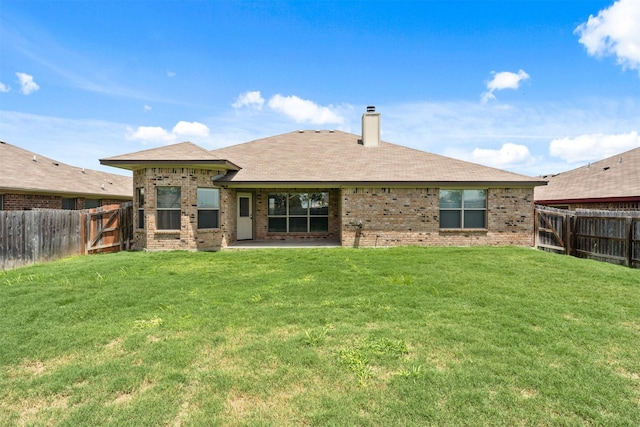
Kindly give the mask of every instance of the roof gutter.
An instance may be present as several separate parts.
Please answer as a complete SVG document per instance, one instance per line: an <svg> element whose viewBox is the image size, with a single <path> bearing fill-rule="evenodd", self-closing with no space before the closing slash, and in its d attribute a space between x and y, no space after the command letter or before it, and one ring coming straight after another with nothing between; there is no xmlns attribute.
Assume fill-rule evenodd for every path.
<svg viewBox="0 0 640 427"><path fill-rule="evenodd" d="M129 170L134 170L156 166L159 167L196 167L206 169L221 169L237 171L242 168L226 159L214 160L144 160L124 160L100 159L99 161L101 165L116 167Z"/></svg>
<svg viewBox="0 0 640 427"><path fill-rule="evenodd" d="M328 188L355 187L407 188L453 188L457 189L461 188L470 189L476 188L480 189L487 188L531 188L542 185L546 185L545 181L524 181L520 182L506 181L472 181L468 182L458 181L396 181L392 182L386 181L248 181L236 182L222 179L217 182L224 186L231 188Z"/></svg>

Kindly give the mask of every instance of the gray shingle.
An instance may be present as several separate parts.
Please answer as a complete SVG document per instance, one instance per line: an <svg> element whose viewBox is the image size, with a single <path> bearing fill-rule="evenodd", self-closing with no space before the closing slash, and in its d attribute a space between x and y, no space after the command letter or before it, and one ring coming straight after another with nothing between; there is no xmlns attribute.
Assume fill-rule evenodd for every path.
<svg viewBox="0 0 640 427"><path fill-rule="evenodd" d="M546 202L585 199L619 198L624 197L640 197L640 147L566 172L542 178L548 179L548 186L536 188L533 196L537 202L544 201Z"/></svg>
<svg viewBox="0 0 640 427"><path fill-rule="evenodd" d="M12 191L45 194L54 194L74 196L87 196L103 198L131 199L133 195L133 186L131 177L72 166L63 163L37 154L5 142L0 142L0 190L6 192Z"/></svg>

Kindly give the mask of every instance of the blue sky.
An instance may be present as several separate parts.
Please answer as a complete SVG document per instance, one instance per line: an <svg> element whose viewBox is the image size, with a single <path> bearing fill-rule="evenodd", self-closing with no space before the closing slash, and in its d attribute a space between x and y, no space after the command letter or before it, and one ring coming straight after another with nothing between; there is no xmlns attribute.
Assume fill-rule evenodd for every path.
<svg viewBox="0 0 640 427"><path fill-rule="evenodd" d="M0 140L73 165L119 173L127 172L99 165L98 159L187 140L211 149L301 129L339 129L360 135L361 117L367 105L374 105L381 114L382 137L386 141L530 175L563 171L640 146L640 1L541 0L535 1L118 1L58 1L2 0L0 7Z"/></svg>

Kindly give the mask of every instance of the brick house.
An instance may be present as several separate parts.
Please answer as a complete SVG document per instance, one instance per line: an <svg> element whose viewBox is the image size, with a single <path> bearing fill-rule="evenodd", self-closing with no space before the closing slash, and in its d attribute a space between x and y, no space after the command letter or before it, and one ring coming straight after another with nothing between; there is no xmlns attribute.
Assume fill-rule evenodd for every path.
<svg viewBox="0 0 640 427"><path fill-rule="evenodd" d="M626 210L640 210L640 147L566 172L553 175L543 176L542 178L548 180L548 185L544 187L537 187L534 193L535 203L548 206L572 210L579 209Z"/></svg>
<svg viewBox="0 0 640 427"><path fill-rule="evenodd" d="M362 118L362 136L331 130L296 131L211 151L188 142L102 159L101 164L132 170L135 190L134 204L135 246L150 250L173 249L216 250L244 240L265 241L331 241L346 246L447 245L514 245L531 246L533 242L533 192L535 186L544 185L542 180L424 152L380 140L380 115L370 106Z"/></svg>
<svg viewBox="0 0 640 427"><path fill-rule="evenodd" d="M83 209L124 202L132 200L133 189L131 177L71 166L37 154L8 143L0 141L0 210L63 209Z"/></svg>

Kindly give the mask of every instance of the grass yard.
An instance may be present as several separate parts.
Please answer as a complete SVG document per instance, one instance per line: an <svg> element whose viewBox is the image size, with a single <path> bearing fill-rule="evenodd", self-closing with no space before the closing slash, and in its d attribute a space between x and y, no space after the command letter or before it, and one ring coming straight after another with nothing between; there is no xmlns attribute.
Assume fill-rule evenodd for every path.
<svg viewBox="0 0 640 427"><path fill-rule="evenodd" d="M471 248L315 249L279 249L208 253L126 253L81 257L0 273L0 425L162 425L177 426L200 425L578 425L640 426L640 271L522 248Z"/></svg>

